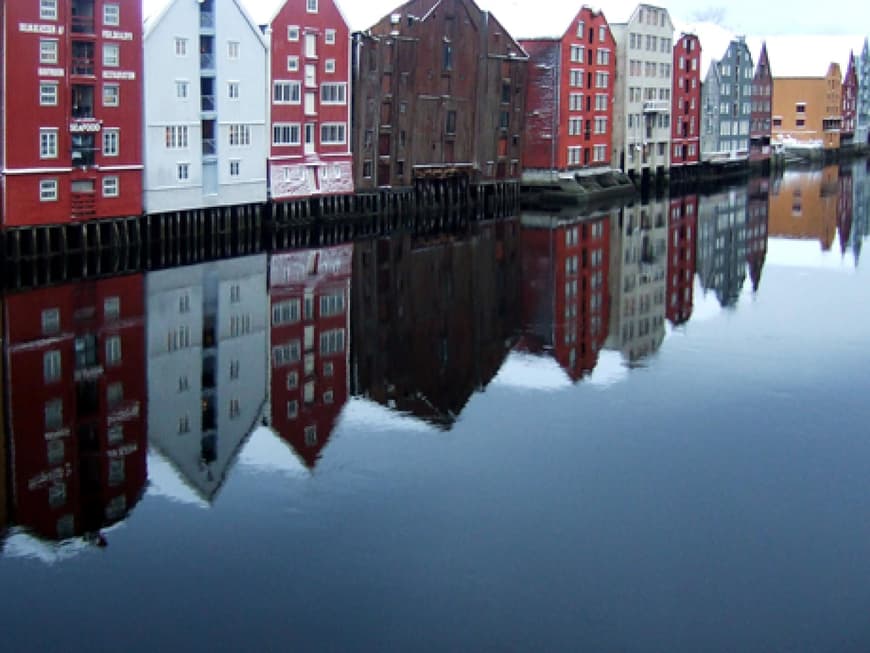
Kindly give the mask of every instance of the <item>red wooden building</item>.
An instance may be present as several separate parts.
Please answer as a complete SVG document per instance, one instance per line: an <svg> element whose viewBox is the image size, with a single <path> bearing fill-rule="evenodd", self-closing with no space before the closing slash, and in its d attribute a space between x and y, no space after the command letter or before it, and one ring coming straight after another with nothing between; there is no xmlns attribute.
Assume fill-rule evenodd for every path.
<svg viewBox="0 0 870 653"><path fill-rule="evenodd" d="M768 177L760 176L753 176L748 183L747 219L745 228L746 242L745 246L748 269L754 292L758 291L767 251L770 190L770 181Z"/></svg>
<svg viewBox="0 0 870 653"><path fill-rule="evenodd" d="M351 44L349 27L336 3L331 0L287 0L270 21L271 71L270 111L272 127L269 163L269 185L271 197L277 201L323 194L353 193L351 142Z"/></svg>
<svg viewBox="0 0 870 653"><path fill-rule="evenodd" d="M527 213L523 217L521 240L523 323L529 331L523 339L522 347L530 351L551 350L554 357L572 380L577 381L592 371L597 364L599 351L604 346L609 330L610 298L609 294L610 228L611 215L605 213L591 218L577 219L561 219L557 216Z"/></svg>
<svg viewBox="0 0 870 653"><path fill-rule="evenodd" d="M613 98L615 81L616 43L603 13L584 5L559 37L521 39L520 43L529 55L529 68L526 101L524 168L561 171L589 167L609 166L613 124Z"/></svg>
<svg viewBox="0 0 870 653"><path fill-rule="evenodd" d="M699 200L697 193L670 198L670 218L668 223L669 237L668 247L666 317L674 327L688 322L693 312L693 297L696 266L697 218Z"/></svg>
<svg viewBox="0 0 870 653"><path fill-rule="evenodd" d="M772 125L773 80L766 43L762 44L753 80L751 98L750 131L750 146L749 155L750 161L764 161L770 159L770 148Z"/></svg>
<svg viewBox="0 0 870 653"><path fill-rule="evenodd" d="M2 77L0 81L0 168L2 172L2 226L64 223L77 220L141 214L142 181L142 25L140 0L42 0L0 3Z"/></svg>
<svg viewBox="0 0 870 653"><path fill-rule="evenodd" d="M313 469L334 428L338 417L349 396L349 363L350 287L352 270L353 244L316 249L296 250L271 256L269 287L271 310L271 388L272 426L282 439L290 444L307 467Z"/></svg>
<svg viewBox="0 0 870 653"><path fill-rule="evenodd" d="M672 168L698 164L700 159L701 73L701 42L697 35L684 33L675 42L673 50L673 78L672 101L672 149L671 164Z"/></svg>
<svg viewBox="0 0 870 653"><path fill-rule="evenodd" d="M478 183L520 179L527 59L525 52L490 12L483 11L471 0L409 0L363 33L355 34L354 123L354 177L356 189L383 187L410 187L420 180L452 178Z"/></svg>
<svg viewBox="0 0 870 653"><path fill-rule="evenodd" d="M841 108L842 114L841 145L853 142L856 127L857 113L858 82L856 62L853 52L850 52L849 60L845 76L843 78L842 85Z"/></svg>
<svg viewBox="0 0 870 653"><path fill-rule="evenodd" d="M4 300L9 437L11 458L12 518L45 538L58 539L94 532L124 517L141 495L147 479L145 341L142 274L47 288L7 296Z"/></svg>

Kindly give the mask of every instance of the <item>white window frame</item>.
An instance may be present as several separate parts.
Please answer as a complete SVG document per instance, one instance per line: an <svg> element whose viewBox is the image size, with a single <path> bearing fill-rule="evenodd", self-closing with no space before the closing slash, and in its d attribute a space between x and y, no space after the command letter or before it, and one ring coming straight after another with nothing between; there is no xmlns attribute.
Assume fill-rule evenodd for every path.
<svg viewBox="0 0 870 653"><path fill-rule="evenodd" d="M40 49L39 52L39 63L44 64L57 64L58 60L59 44L58 39L41 38L39 42Z"/></svg>
<svg viewBox="0 0 870 653"><path fill-rule="evenodd" d="M300 27L297 25L289 25L287 29L287 40L294 42L299 41L300 35Z"/></svg>
<svg viewBox="0 0 870 653"><path fill-rule="evenodd" d="M58 7L57 0L40 0L40 20L51 20L53 21L58 19Z"/></svg>
<svg viewBox="0 0 870 653"><path fill-rule="evenodd" d="M347 105L347 84L342 82L327 82L320 85L320 101L322 105ZM327 94L331 95L334 89L336 96L340 96L339 99L326 98Z"/></svg>
<svg viewBox="0 0 870 653"><path fill-rule="evenodd" d="M327 74L331 74L335 73L336 69L336 60L331 58L332 59L326 59L324 65L324 72Z"/></svg>
<svg viewBox="0 0 870 653"><path fill-rule="evenodd" d="M40 159L56 159L58 156L58 146L59 130L56 128L40 128L39 133L40 137L39 144Z"/></svg>
<svg viewBox="0 0 870 653"><path fill-rule="evenodd" d="M306 0L306 13L318 13L318 0Z"/></svg>
<svg viewBox="0 0 870 653"><path fill-rule="evenodd" d="M115 157L119 156L120 142L120 128L103 128L102 147L102 152L104 156L111 157Z"/></svg>
<svg viewBox="0 0 870 653"><path fill-rule="evenodd" d="M119 197L120 194L119 189L119 177L115 176L107 176L102 179L102 193L103 197Z"/></svg>
<svg viewBox="0 0 870 653"><path fill-rule="evenodd" d="M58 82L44 81L40 81L39 102L40 106L58 106L58 101L59 86Z"/></svg>
<svg viewBox="0 0 870 653"><path fill-rule="evenodd" d="M190 181L190 162L178 162L176 165L176 180L181 183L185 183Z"/></svg>
<svg viewBox="0 0 870 653"><path fill-rule="evenodd" d="M240 169L241 159L229 159L229 177L240 177Z"/></svg>
<svg viewBox="0 0 870 653"><path fill-rule="evenodd" d="M176 57L186 57L188 52L187 44L189 39L182 37L174 37L174 49Z"/></svg>
<svg viewBox="0 0 870 653"><path fill-rule="evenodd" d="M51 202L58 201L58 179L40 179L39 196L40 202Z"/></svg>
<svg viewBox="0 0 870 653"><path fill-rule="evenodd" d="M108 3L103 6L103 24L109 26L118 26L120 23L120 6L115 3Z"/></svg>
<svg viewBox="0 0 870 653"><path fill-rule="evenodd" d="M247 147L251 145L251 129L250 125L243 123L228 124L228 145L231 147Z"/></svg>
<svg viewBox="0 0 870 653"><path fill-rule="evenodd" d="M275 80L273 83L273 89L272 98L273 104L301 104L302 100L302 93L301 82L297 80ZM278 89L281 89L281 99L276 99ZM295 90L296 99L294 99L294 88Z"/></svg>
<svg viewBox="0 0 870 653"><path fill-rule="evenodd" d="M304 53L306 58L317 58L317 35L312 32L306 32L304 35Z"/></svg>
<svg viewBox="0 0 870 653"><path fill-rule="evenodd" d="M120 63L120 48L119 44L113 43L103 43L102 59L103 67L119 67Z"/></svg>
<svg viewBox="0 0 870 653"><path fill-rule="evenodd" d="M296 55L291 55L287 57L287 68L288 72L299 72L299 57Z"/></svg>
<svg viewBox="0 0 870 653"><path fill-rule="evenodd" d="M296 146L301 144L301 123L273 123L272 136L272 145L277 147ZM289 138L287 140L275 138L279 134L283 136L286 131ZM295 141L294 138L294 129L295 131Z"/></svg>
<svg viewBox="0 0 870 653"><path fill-rule="evenodd" d="M347 143L347 132L346 123L340 122L325 122L320 124L320 141L321 145L342 145ZM324 138L325 133L332 130L336 130L336 139Z"/></svg>
<svg viewBox="0 0 870 653"><path fill-rule="evenodd" d="M240 97L240 82L235 80L227 82L227 95L228 99L234 100L238 100Z"/></svg>
<svg viewBox="0 0 870 653"><path fill-rule="evenodd" d="M103 85L102 94L102 105L105 107L118 107L120 104L120 85L115 83L108 83ZM108 98L114 98L114 100L107 101ZM111 94L106 94L111 90L112 90Z"/></svg>
<svg viewBox="0 0 870 653"><path fill-rule="evenodd" d="M228 59L233 60L238 60L240 57L240 41L227 41L227 55Z"/></svg>
<svg viewBox="0 0 870 653"><path fill-rule="evenodd" d="M178 99L187 100L189 97L189 90L190 84L189 80L183 79L175 79L176 93L176 98Z"/></svg>
<svg viewBox="0 0 870 653"><path fill-rule="evenodd" d="M335 44L336 40L336 29L326 29L324 33L324 43L330 45Z"/></svg>

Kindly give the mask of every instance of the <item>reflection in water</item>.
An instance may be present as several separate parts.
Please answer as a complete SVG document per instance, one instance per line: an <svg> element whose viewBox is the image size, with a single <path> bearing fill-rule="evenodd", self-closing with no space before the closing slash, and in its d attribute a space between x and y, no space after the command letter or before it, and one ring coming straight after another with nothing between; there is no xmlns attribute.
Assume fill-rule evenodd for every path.
<svg viewBox="0 0 870 653"><path fill-rule="evenodd" d="M148 466L152 492L204 506L212 503L242 450L244 460L265 462L285 454L313 471L349 405L382 416L412 416L440 429L451 429L471 397L502 371L514 375L515 387L564 388L617 361L610 378L619 378L659 349L666 336L665 318L675 327L690 322L696 302L694 278L724 306L735 305L748 275L757 292L767 254L768 214L771 233L815 239L830 248L839 232L840 249L858 255L868 232L869 194L865 162L786 177L772 185L763 178L710 195L677 195L584 215L525 214L520 218L472 224L467 233L432 235L398 233L343 245L288 251L6 295L3 302L5 323L0 376L6 398L0 436L0 528L15 523L5 551L26 552L34 534L49 543L79 535L75 542L103 543L107 528L125 516L141 497Z"/></svg>
<svg viewBox="0 0 870 653"><path fill-rule="evenodd" d="M620 352L625 360L631 364L657 351L664 339L665 332L666 276L668 261L668 221L670 202L665 198L652 198L649 202L623 207L611 225L610 286L611 297L610 331L606 347Z"/></svg>
<svg viewBox="0 0 870 653"><path fill-rule="evenodd" d="M609 306L610 213L581 216L528 213L522 215L521 255L522 265L522 315L525 332L516 349L533 353L550 352L572 381L577 381L594 369L608 332Z"/></svg>
<svg viewBox="0 0 870 653"><path fill-rule="evenodd" d="M157 453L165 458L181 477L185 486L159 481L157 487L187 487L204 501L211 502L224 481L242 442L261 415L266 396L266 356L267 332L266 255L258 255L230 260L150 273L146 277L148 340L147 359L148 381L148 426L149 442Z"/></svg>
<svg viewBox="0 0 870 653"><path fill-rule="evenodd" d="M105 544L101 530L123 518L139 499L146 480L145 395L144 351L145 345L142 274L99 281L66 285L7 296L4 301L6 318L5 345L10 460L15 462L10 474L12 516L15 522L43 538L60 539L81 535L98 544ZM19 533L14 546L27 549L26 535Z"/></svg>
<svg viewBox="0 0 870 653"><path fill-rule="evenodd" d="M298 250L273 254L270 260L269 295L271 308L270 361L271 369L270 422L280 437L289 444L308 468L313 469L330 436L339 415L349 396L349 373L350 285L354 245L347 244L319 249Z"/></svg>
<svg viewBox="0 0 870 653"><path fill-rule="evenodd" d="M475 225L473 233L464 237L397 234L360 243L355 246L353 285L353 391L384 405L414 415L444 429L450 428L474 391L486 386L501 366L518 323L517 280L519 228L516 218Z"/></svg>

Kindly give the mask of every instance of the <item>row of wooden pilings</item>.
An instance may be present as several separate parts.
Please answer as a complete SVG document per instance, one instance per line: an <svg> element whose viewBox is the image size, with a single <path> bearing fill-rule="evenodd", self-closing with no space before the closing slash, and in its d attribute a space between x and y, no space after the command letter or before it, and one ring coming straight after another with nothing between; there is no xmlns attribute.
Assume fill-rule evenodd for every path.
<svg viewBox="0 0 870 653"><path fill-rule="evenodd" d="M519 211L519 184L513 180L471 186L464 177L419 181L414 188L387 189L351 195L308 198L288 201L205 208L65 224L9 228L0 232L0 288L16 289L165 268L262 252L327 245L390 234L397 230L427 233L453 229L472 221L510 217Z"/></svg>

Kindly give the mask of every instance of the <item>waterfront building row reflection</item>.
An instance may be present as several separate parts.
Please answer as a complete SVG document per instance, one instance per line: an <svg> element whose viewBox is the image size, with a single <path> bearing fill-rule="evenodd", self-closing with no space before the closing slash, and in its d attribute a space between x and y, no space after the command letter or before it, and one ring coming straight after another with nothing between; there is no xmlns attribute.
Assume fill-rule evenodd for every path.
<svg viewBox="0 0 870 653"><path fill-rule="evenodd" d="M74 537L101 545L106 532L137 505L157 469L170 474L194 504L214 503L253 430L266 429L294 454L302 468L313 474L346 410L361 401L419 420L437 430L450 430L473 395L487 387L512 356L555 361L571 384L594 373L603 349L611 350L629 367L645 361L661 347L669 329L690 322L698 293L712 293L723 308L736 305L749 276L752 291L759 291L770 235L817 239L824 250L837 242L858 261L862 240L868 236L867 170L857 165L774 180L762 178L708 195L684 194L586 213L527 214L510 219L470 224L465 232L421 235L403 232L351 243L276 252L147 273L49 287L3 296L0 425L0 527L52 542Z"/></svg>

